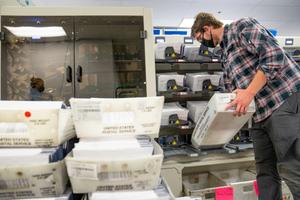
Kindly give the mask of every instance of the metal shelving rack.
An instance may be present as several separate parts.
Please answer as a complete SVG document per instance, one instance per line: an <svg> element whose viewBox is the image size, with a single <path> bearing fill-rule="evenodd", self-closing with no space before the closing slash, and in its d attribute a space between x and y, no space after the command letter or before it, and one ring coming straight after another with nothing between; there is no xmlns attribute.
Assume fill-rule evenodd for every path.
<svg viewBox="0 0 300 200"><path fill-rule="evenodd" d="M195 172L203 172L211 170L211 169L218 170L234 168L254 168L254 156L252 150L246 150L235 154L236 151L212 150L208 153L200 150L198 154L191 154L188 156L177 156L165 157L162 168L162 175L166 180L171 189L173 194L177 197L182 195L183 190L182 181L183 175L187 173L189 174ZM176 72L180 74L203 72L215 72L222 71L222 65L220 61L214 61L192 62L181 60L156 60L155 64L156 66L156 73ZM214 93L213 91L197 92L161 92L156 94L165 97L165 102L179 102L184 104L187 101L208 101ZM161 126L160 131L160 136L170 136L175 134L179 137L183 137L190 138L195 126L195 124L190 121L188 125L178 126L175 125ZM178 146L186 149L186 145Z"/></svg>

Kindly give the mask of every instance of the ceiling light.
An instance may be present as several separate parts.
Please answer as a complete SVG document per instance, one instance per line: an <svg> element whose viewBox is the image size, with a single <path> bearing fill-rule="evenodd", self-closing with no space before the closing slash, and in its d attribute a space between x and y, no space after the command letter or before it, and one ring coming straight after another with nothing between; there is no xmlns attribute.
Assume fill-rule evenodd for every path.
<svg viewBox="0 0 300 200"><path fill-rule="evenodd" d="M180 27L187 28L191 28L195 20L194 18L183 18L179 26ZM233 20L220 20L224 25L229 24L233 22Z"/></svg>
<svg viewBox="0 0 300 200"><path fill-rule="evenodd" d="M19 27L3 26L8 30L14 35L18 37L57 37L66 36L66 32L64 31L63 27L55 26L44 27L40 27L22 26Z"/></svg>
<svg viewBox="0 0 300 200"><path fill-rule="evenodd" d="M191 28L195 20L194 18L183 18L179 26L180 27L187 28Z"/></svg>

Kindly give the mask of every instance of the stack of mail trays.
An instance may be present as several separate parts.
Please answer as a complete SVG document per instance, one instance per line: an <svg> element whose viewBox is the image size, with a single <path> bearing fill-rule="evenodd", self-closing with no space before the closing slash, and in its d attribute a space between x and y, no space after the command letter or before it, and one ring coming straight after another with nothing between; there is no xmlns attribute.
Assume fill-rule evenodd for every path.
<svg viewBox="0 0 300 200"><path fill-rule="evenodd" d="M151 195L157 194L155 191L161 182L160 177L160 172L163 159L163 153L161 147L152 139L158 136L160 125L163 102L163 97L148 97L146 98L101 99L100 98L80 99L72 98L70 102L72 110L72 114L77 136L80 140L75 146L73 150L66 158L67 169L72 187L74 193L89 193L90 198L100 200L105 199L109 196L110 199L126 199L125 196L131 199L143 191L153 191ZM157 199L167 199L161 197L157 195Z"/></svg>
<svg viewBox="0 0 300 200"><path fill-rule="evenodd" d="M0 199L19 199L56 197L68 195L66 190L68 179L64 158L72 148L74 144L75 131L71 115L71 109L62 109L62 102L0 101L0 157L1 161L0 166Z"/></svg>

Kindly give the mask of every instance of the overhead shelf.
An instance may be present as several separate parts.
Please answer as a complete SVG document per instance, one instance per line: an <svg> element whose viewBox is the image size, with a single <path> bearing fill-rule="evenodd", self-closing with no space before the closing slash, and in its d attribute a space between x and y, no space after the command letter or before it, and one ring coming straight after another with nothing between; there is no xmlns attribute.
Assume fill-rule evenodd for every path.
<svg viewBox="0 0 300 200"><path fill-rule="evenodd" d="M177 61L171 60L173 61L156 61L156 73L172 72L185 73L201 72L214 71L222 71L222 64L219 62L195 62L181 61Z"/></svg>
<svg viewBox="0 0 300 200"><path fill-rule="evenodd" d="M160 131L159 136L163 136L174 135L188 135L192 134L194 127L195 129L195 124L191 122L187 125L163 125L160 127Z"/></svg>

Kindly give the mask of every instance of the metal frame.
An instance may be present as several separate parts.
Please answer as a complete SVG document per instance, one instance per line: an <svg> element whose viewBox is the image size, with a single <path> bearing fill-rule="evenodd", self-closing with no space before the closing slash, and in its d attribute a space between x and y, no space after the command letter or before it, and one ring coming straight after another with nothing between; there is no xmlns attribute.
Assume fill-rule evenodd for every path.
<svg viewBox="0 0 300 200"><path fill-rule="evenodd" d="M145 49L145 61L146 83L146 88L147 96L156 96L155 66L154 49L153 29L152 20L152 10L147 8L137 7L17 7L5 6L1 7L0 14L0 20L2 16L33 16L31 15L40 16L102 16L144 16L144 29L147 33L147 37L144 41ZM0 55L1 53L1 46L0 48ZM1 68L1 62L0 64L0 70ZM0 79L0 85L1 83L1 77Z"/></svg>

